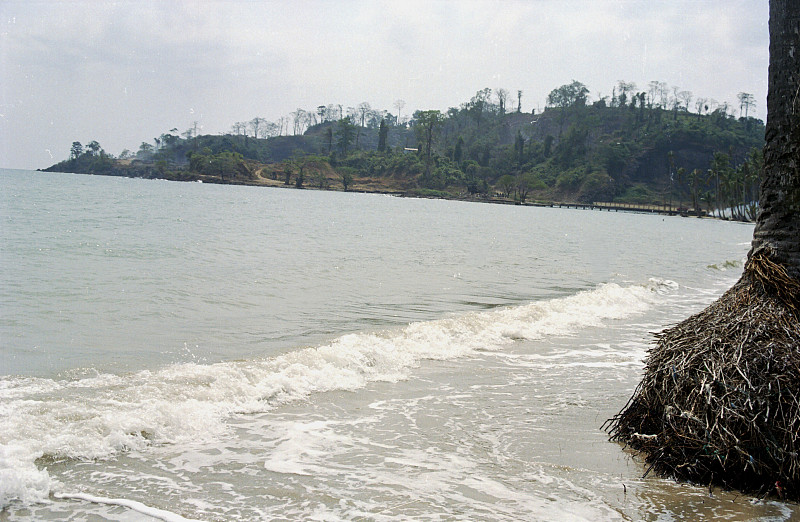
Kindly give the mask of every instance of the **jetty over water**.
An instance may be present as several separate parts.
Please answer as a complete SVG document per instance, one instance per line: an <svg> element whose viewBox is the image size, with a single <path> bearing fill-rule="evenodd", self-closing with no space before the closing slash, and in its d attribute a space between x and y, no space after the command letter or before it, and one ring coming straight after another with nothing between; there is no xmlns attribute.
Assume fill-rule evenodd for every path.
<svg viewBox="0 0 800 522"><path fill-rule="evenodd" d="M660 205L612 202L600 202L586 203L564 202L536 203L532 202L525 205L558 208L569 208L585 210L612 211L616 212L620 211L644 213L651 213L668 215L697 216L706 216L707 212L697 209L690 209L683 207L677 207L667 204Z"/></svg>

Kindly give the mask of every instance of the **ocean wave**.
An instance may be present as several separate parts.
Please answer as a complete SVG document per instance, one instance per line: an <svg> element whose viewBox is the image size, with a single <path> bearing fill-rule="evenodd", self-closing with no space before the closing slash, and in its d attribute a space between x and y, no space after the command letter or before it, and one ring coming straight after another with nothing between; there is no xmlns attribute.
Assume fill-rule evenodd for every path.
<svg viewBox="0 0 800 522"><path fill-rule="evenodd" d="M437 320L412 323L400 329L347 334L321 346L302 348L268 359L223 362L214 364L187 363L123 375L97 374L69 380L22 377L0 378L0 507L16 500L24 503L40 501L60 486L45 470L49 463L72 459L104 459L129 450L143 450L149 445L211 440L225 434L229 428L225 421L230 415L265 412L282 404L306 398L311 394L335 390L356 390L376 381L394 382L407 378L423 360L448 360L488 351L500 352L511 342L575 335L581 328L597 326L645 312L678 290L677 283L652 278L647 284L623 286L611 282L571 296L510 307L450 315Z"/></svg>

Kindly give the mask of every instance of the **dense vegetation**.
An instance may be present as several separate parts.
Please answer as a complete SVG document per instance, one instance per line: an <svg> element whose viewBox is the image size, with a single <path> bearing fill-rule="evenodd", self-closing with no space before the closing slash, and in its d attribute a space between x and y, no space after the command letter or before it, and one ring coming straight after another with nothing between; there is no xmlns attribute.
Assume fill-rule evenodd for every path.
<svg viewBox="0 0 800 522"><path fill-rule="evenodd" d="M416 111L411 118L401 118L362 104L343 113L341 106L319 106L316 112L298 111L274 124L262 118L235 124L230 133L218 136L197 135L196 127L179 135L176 128L154 139L154 144L143 143L135 154L126 151L114 159L94 141L85 147L75 141L69 159L46 170L232 183L281 184L303 187L372 190L453 197L500 198L518 201L615 202L658 205L710 212L718 208L725 216L752 220L758 195L764 137L764 123L746 114L753 105L752 95L740 93L740 117L736 119L729 105L699 98L690 112L691 93L674 89L671 94L663 82L651 82L647 92L636 92L634 84L619 82L612 95L589 103L587 87L575 81L551 91L546 109L538 114L521 112L522 91L518 91L516 108L510 109L506 90L480 90L467 102L446 111ZM399 100L395 105L399 113L404 104Z"/></svg>

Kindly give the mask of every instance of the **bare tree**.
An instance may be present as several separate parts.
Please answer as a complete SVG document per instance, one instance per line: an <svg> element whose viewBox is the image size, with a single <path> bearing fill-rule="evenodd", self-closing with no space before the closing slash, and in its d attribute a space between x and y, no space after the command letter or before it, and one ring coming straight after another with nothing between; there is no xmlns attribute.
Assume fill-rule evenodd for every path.
<svg viewBox="0 0 800 522"><path fill-rule="evenodd" d="M401 99L397 99L393 104L396 109L397 109L398 113L397 117L398 123L398 124L402 122L401 114L402 110L405 106L406 102L405 101Z"/></svg>
<svg viewBox="0 0 800 522"><path fill-rule="evenodd" d="M620 106L625 106L629 93L634 93L636 88L636 84L632 82L626 82L620 79L617 83L617 87L620 92L617 99Z"/></svg>
<svg viewBox="0 0 800 522"><path fill-rule="evenodd" d="M278 120L278 134L279 136L283 136L286 131L288 131L288 118L285 116L281 116Z"/></svg>
<svg viewBox="0 0 800 522"><path fill-rule="evenodd" d="M648 92L647 90L648 98L648 103L650 107L656 105L656 99L658 95L659 91L659 83L661 82L655 81L650 81L648 84Z"/></svg>
<svg viewBox="0 0 800 522"><path fill-rule="evenodd" d="M695 102L696 111L698 115L702 115L705 105L706 107L707 100L706 98L698 97Z"/></svg>
<svg viewBox="0 0 800 522"><path fill-rule="evenodd" d="M243 122L235 122L232 126L231 128L232 134L237 135L235 136L240 136L246 131L247 125Z"/></svg>
<svg viewBox="0 0 800 522"><path fill-rule="evenodd" d="M364 128L367 115L371 109L370 103L366 102L361 102L357 108L359 117L360 125Z"/></svg>
<svg viewBox="0 0 800 522"><path fill-rule="evenodd" d="M386 119L387 111L383 110L370 110L367 115L366 122L366 128L377 128L380 126L380 122Z"/></svg>
<svg viewBox="0 0 800 522"><path fill-rule="evenodd" d="M687 90L682 91L678 92L678 97L683 104L684 109L689 113L689 107L693 96L692 92Z"/></svg>
<svg viewBox="0 0 800 522"><path fill-rule="evenodd" d="M259 130L266 121L266 119L260 117L256 117L251 120L248 123L249 128L252 130L254 138L258 138Z"/></svg>
<svg viewBox="0 0 800 522"><path fill-rule="evenodd" d="M292 118L293 122L293 135L298 135L303 133L308 122L307 113L304 109L300 108L290 114Z"/></svg>
<svg viewBox="0 0 800 522"><path fill-rule="evenodd" d="M728 112L730 108L730 104L727 102L722 102L722 103L718 105L717 111L723 116L726 117L728 116Z"/></svg>
<svg viewBox="0 0 800 522"><path fill-rule="evenodd" d="M278 126L275 122L265 121L262 128L262 137L266 139L272 137L277 136L279 131Z"/></svg>
<svg viewBox="0 0 800 522"><path fill-rule="evenodd" d="M739 100L740 104L740 117L742 116L746 118L748 117L748 113L750 108L755 108L755 104L756 104L754 96L750 93L740 92L737 96Z"/></svg>
<svg viewBox="0 0 800 522"><path fill-rule="evenodd" d="M669 90L668 86L666 82L658 82L659 105L664 108L668 107Z"/></svg>
<svg viewBox="0 0 800 522"><path fill-rule="evenodd" d="M499 110L500 114L505 114L506 108L506 103L508 98L508 94L509 94L507 90L502 88L497 88L499 89L495 89L495 94L498 100Z"/></svg>

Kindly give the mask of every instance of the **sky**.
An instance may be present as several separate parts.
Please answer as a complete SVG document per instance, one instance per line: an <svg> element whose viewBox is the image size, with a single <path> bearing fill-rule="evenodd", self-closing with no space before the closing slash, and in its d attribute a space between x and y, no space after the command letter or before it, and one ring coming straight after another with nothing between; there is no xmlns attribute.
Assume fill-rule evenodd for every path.
<svg viewBox="0 0 800 522"><path fill-rule="evenodd" d="M318 105L337 104L352 108L363 102L397 115L395 100L405 101L401 116L409 116L416 110L457 108L482 89L507 89L516 104L516 92L522 90L522 111L543 110L549 91L577 79L590 89L590 101L610 95L618 81L634 82L641 91L654 80L730 105L739 111L738 92L753 93L757 106L749 114L766 120L768 45L768 0L414 0L134 1L66 1L0 0L0 168L39 169L68 158L71 142L96 140L114 156L173 129L183 132L197 123L201 135L230 132L234 123L260 117L275 121L299 108L313 111Z"/></svg>

